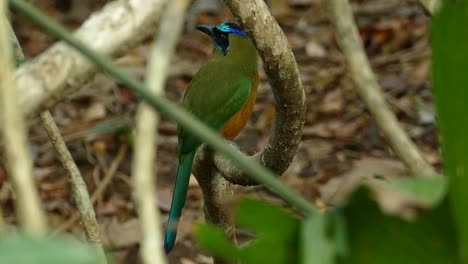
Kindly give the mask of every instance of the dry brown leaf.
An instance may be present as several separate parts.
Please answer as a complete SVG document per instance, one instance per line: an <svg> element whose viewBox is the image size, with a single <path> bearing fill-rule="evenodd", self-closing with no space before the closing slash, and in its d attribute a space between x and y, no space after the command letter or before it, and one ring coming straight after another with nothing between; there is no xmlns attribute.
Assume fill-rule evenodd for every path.
<svg viewBox="0 0 468 264"><path fill-rule="evenodd" d="M305 46L305 51L308 56L312 58L322 58L326 57L327 53L327 52L323 46L319 43L315 41L309 41Z"/></svg>
<svg viewBox="0 0 468 264"><path fill-rule="evenodd" d="M322 198L326 203L333 204L343 202L347 199L349 194L353 192L358 187L364 183L364 180L369 180L376 176L385 177L396 177L406 175L407 171L402 163L396 160L384 158L370 158L368 157L354 162L352 169L346 173L331 180L320 188Z"/></svg>
<svg viewBox="0 0 468 264"><path fill-rule="evenodd" d="M328 92L325 96L321 102L319 106L319 111L326 114L335 114L339 113L343 110L344 106L344 102L341 90L339 89L335 89L335 90Z"/></svg>
<svg viewBox="0 0 468 264"><path fill-rule="evenodd" d="M116 217L110 219L106 219L99 221L100 228L102 241L105 246L110 247L117 247L117 248L130 246L136 244L140 241L141 237L141 233L140 226L139 222L137 218L133 218L127 221L123 222L119 222Z"/></svg>

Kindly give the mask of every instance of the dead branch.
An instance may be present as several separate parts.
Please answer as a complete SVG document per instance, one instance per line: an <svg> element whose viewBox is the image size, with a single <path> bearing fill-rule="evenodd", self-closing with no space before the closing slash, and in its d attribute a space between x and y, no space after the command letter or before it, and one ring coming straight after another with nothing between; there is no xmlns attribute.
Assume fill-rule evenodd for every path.
<svg viewBox="0 0 468 264"><path fill-rule="evenodd" d="M371 68L364 51L353 17L350 5L347 0L329 0L329 6L336 29L338 42L347 60L348 66L353 78L356 83L356 87L361 97L367 105L372 115L395 152L415 176L431 176L435 174L433 168L424 160L416 146L410 139L402 128L386 103L380 87Z"/></svg>
<svg viewBox="0 0 468 264"><path fill-rule="evenodd" d="M68 94L82 86L96 70L95 66L77 51L60 41L48 49L32 61L25 63L15 71L15 78L18 94L22 94L19 98L19 107L27 116L33 114L38 110L48 108L64 98ZM151 34L156 25L166 0L136 0L120 1L116 0L108 4L101 10L95 13L75 32L75 36L96 51L106 55L117 56L132 47Z"/></svg>
<svg viewBox="0 0 468 264"><path fill-rule="evenodd" d="M135 192L134 197L141 223L143 236L140 248L140 253L144 263L166 263L165 255L162 250L162 239L160 227L159 213L155 206L156 195L154 185L156 178L155 167L154 169L157 145L157 139L156 134L159 121L159 114L150 106L144 103L140 103L137 113L137 126L135 140L135 148L132 167L133 181ZM157 39L152 49L149 63L146 75L146 81L151 92L157 95L162 96L171 57L183 26L186 10L190 1L188 0L172 0L168 4L162 17L157 35Z"/></svg>
<svg viewBox="0 0 468 264"><path fill-rule="evenodd" d="M26 138L26 130L23 115L18 109L18 95L13 78L12 55L9 24L7 19L2 14L7 14L6 1L0 1L0 65L3 65L0 69L0 119L3 125L2 134L6 157L6 164L14 189L16 195L15 200L17 213L19 221L27 233L34 235L44 235L47 229L45 218L37 191L34 185L31 156L30 156Z"/></svg>
<svg viewBox="0 0 468 264"><path fill-rule="evenodd" d="M55 150L56 151L61 162L69 175L72 192L72 196L76 203L81 217L81 221L84 227L85 232L88 239L96 249L100 257L101 263L107 263L101 241L98 223L97 222L93 206L90 200L89 194L85 183L79 170L66 146L58 128L55 123L54 120L49 111L43 111L40 116L43 125Z"/></svg>

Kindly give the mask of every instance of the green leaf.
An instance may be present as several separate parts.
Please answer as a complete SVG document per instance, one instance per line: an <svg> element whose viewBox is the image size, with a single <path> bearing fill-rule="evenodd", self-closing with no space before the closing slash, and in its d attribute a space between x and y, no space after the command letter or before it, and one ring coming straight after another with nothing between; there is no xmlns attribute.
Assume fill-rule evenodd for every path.
<svg viewBox="0 0 468 264"><path fill-rule="evenodd" d="M71 264L91 264L98 263L98 259L92 248L85 244L74 240L62 238L46 239L37 239L24 236L7 236L0 238L0 263L17 263L40 264L60 264L64 263Z"/></svg>
<svg viewBox="0 0 468 264"><path fill-rule="evenodd" d="M468 1L447 1L441 1L440 11L435 14L432 22L431 33L433 68L433 91L436 105L438 126L440 131L445 169L444 173L448 176L450 187L449 194L459 237L461 254L464 258L464 262L468 264L468 207L466 203L468 199L468 95L467 85L468 81L468 28L465 24L468 20Z"/></svg>
<svg viewBox="0 0 468 264"><path fill-rule="evenodd" d="M239 205L239 209L236 215L236 220L239 225L254 233L255 238L239 248L231 244L220 229L206 224L200 226L197 235L197 240L200 247L216 256L233 261L240 261L247 264L265 263L276 264L297 263L299 232L300 224L298 220L282 209L261 201L249 199L243 199Z"/></svg>
<svg viewBox="0 0 468 264"><path fill-rule="evenodd" d="M396 178L387 179L377 181L381 186L388 189L402 194L422 204L427 207L433 207L438 205L443 199L447 191L447 182L444 176L438 175L440 176L426 177Z"/></svg>
<svg viewBox="0 0 468 264"><path fill-rule="evenodd" d="M349 241L349 250L347 256L339 258L339 263L350 264L367 264L422 263L426 264L453 263L458 263L458 256L456 236L447 202L443 202L436 208L420 215L416 221L408 222L396 217L385 215L381 212L376 203L369 198L367 194L361 190L356 193L349 206L344 209L344 214L346 218Z"/></svg>
<svg viewBox="0 0 468 264"><path fill-rule="evenodd" d="M295 240L299 226L298 219L293 217L283 209L263 201L245 198L240 201L236 218L237 223L241 226L256 232L257 234L268 238L274 240L278 238L284 241L291 242Z"/></svg>
<svg viewBox="0 0 468 264"><path fill-rule="evenodd" d="M335 255L335 247L334 243L330 241L326 234L328 218L324 215L314 215L316 216L311 216L302 221L300 252L301 256L301 263L306 264L333 264Z"/></svg>
<svg viewBox="0 0 468 264"><path fill-rule="evenodd" d="M198 246L216 256L226 259L231 260L235 260L239 258L240 254L240 250L231 243L226 237L223 231L219 228L212 225L206 224L200 224L197 230L197 234L196 238Z"/></svg>

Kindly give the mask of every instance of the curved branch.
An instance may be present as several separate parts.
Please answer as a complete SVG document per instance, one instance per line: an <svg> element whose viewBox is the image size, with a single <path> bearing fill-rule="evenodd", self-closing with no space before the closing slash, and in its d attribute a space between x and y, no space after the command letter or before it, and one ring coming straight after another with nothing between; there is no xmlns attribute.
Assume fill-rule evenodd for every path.
<svg viewBox="0 0 468 264"><path fill-rule="evenodd" d="M263 61L265 71L273 91L275 102L275 117L270 138L267 147L261 152L251 157L280 176L289 166L295 156L300 141L305 120L305 96L296 62L285 35L274 18L270 13L264 1L260 0L247 1L233 0L225 0L226 4L241 23L247 32L252 38ZM253 180L229 160L218 154L214 154L213 161L219 172L230 182L243 185L256 184Z"/></svg>

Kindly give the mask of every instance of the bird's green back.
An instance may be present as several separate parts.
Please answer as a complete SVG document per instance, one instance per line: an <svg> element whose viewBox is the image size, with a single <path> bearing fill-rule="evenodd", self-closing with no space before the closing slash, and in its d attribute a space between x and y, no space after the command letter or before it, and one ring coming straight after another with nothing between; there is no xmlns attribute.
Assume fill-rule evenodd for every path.
<svg viewBox="0 0 468 264"><path fill-rule="evenodd" d="M199 72L193 78L186 92L182 102L182 106L214 130L219 130L243 107L250 95L252 87L252 81L255 77L257 73L257 63L256 50L250 39L241 36L231 35L230 38L231 44L229 52L226 56L219 51L215 51L215 54L211 61L201 68ZM195 148L202 143L180 126L178 130L179 144L179 153L187 153L195 150Z"/></svg>

